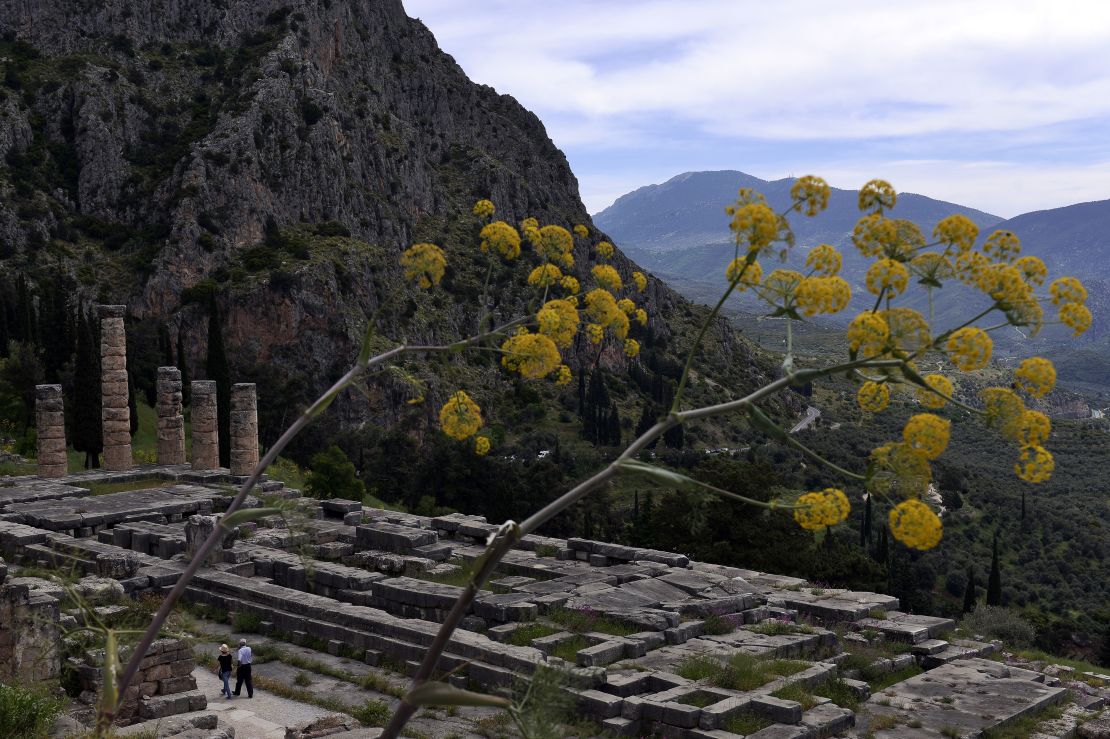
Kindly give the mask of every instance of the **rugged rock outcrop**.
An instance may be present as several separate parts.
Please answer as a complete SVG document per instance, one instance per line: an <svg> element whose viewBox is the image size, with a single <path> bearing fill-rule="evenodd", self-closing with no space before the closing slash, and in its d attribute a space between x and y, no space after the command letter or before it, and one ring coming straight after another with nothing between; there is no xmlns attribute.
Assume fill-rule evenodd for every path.
<svg viewBox="0 0 1110 739"><path fill-rule="evenodd" d="M384 337L439 341L471 333L485 265L477 260L477 222L468 211L479 196L495 200L499 217L514 223L529 216L566 225L589 222L573 173L537 118L510 97L470 81L419 21L407 17L399 1L157 0L148 3L0 0L1 52L8 60L0 109L0 147L8 165L0 178L0 258L15 270L37 276L62 271L86 298L125 303L134 317L166 320L199 370L206 340L206 305L215 297L225 317L227 342L240 375L272 372L314 391L350 363L369 319ZM450 298L421 293L404 284L396 263L399 252L415 241L434 241L448 251ZM654 280L646 296L652 342L680 351L697 316L688 303ZM748 349L722 325L710 345L730 395L761 376ZM515 315L526 303L519 276L497 268L493 274L495 316ZM379 388L387 412L406 390ZM577 257L579 276L589 273L590 251L581 245ZM346 404L351 421L367 420L364 404ZM601 361L619 369L626 360L614 350ZM627 277L633 265L619 254L614 263Z"/></svg>

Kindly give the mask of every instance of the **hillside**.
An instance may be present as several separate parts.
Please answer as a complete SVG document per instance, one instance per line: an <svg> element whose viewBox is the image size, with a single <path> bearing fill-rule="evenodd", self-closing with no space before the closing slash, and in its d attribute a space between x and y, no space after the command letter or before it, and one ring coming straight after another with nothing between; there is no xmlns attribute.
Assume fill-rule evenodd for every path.
<svg viewBox="0 0 1110 739"><path fill-rule="evenodd" d="M407 17L400 2L164 1L132 6L0 1L0 57L4 57L4 86L0 90L0 144L6 164L0 172L0 256L8 313L17 311L16 277L26 277L41 319L55 295L64 307L95 302L126 303L132 316L128 335L140 379L162 360L153 338L163 329L173 346L182 345L192 378L204 377L209 305L214 298L222 317L234 377L259 382L264 439L275 437L281 424L352 362L367 321L374 321L383 346L402 339L440 343L473 332L485 263L479 263L473 201L484 196L496 201L499 217L514 223L528 216L563 225L590 223L573 174L537 118L511 98L470 81L419 21ZM517 399L490 405L491 421L508 425L528 397L483 359L383 375L362 395L349 392L326 421L347 429L387 425L404 418L415 435L432 420L434 402L461 384L487 397ZM643 299L652 321L637 334L646 350L638 364L650 375L670 371L702 313L655 279ZM401 251L417 240L443 245L450 262L444 293L429 294L404 283L397 260ZM740 390L763 378L750 350L721 324L708 343L720 386ZM524 266L493 273L495 319L519 314L525 307ZM600 357L571 354L571 367L626 371L630 362L616 349ZM635 419L646 401L643 389L614 387L622 413ZM546 409L559 409L561 394L544 386L537 390ZM584 280L591 265L590 248L579 244L577 275ZM620 253L613 262L627 278L634 265ZM700 383L696 391L723 398L731 394ZM410 407L405 401L426 394L428 406Z"/></svg>

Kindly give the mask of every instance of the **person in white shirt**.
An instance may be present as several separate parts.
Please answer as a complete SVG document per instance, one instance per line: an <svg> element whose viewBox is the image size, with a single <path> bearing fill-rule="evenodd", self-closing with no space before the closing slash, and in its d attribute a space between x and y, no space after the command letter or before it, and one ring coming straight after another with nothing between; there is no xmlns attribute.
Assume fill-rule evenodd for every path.
<svg viewBox="0 0 1110 739"><path fill-rule="evenodd" d="M247 644L246 639L240 639L237 658L238 664L236 675L236 685L233 695L240 696L242 686L245 684L247 689L248 698L253 698L252 666L251 666L253 658L251 649Z"/></svg>

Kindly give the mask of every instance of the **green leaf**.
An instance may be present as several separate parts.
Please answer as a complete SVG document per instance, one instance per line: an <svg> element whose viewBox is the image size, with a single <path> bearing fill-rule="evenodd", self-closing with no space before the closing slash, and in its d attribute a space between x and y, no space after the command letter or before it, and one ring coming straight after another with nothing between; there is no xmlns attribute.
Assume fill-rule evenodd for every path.
<svg viewBox="0 0 1110 739"><path fill-rule="evenodd" d="M374 333L373 321L368 320L367 325L358 360L358 365L365 365L371 357L372 348L371 344Z"/></svg>
<svg viewBox="0 0 1110 739"><path fill-rule="evenodd" d="M282 512L280 508L272 507L265 508L255 508L241 509L230 514L223 516L220 521L220 526L229 530L242 523L256 520L273 515L277 515Z"/></svg>
<svg viewBox="0 0 1110 739"><path fill-rule="evenodd" d="M415 706L466 706L508 708L513 704L509 699L501 696L487 695L459 689L442 682L429 681L414 688L403 699L408 703Z"/></svg>
<svg viewBox="0 0 1110 739"><path fill-rule="evenodd" d="M940 282L933 277L925 276L918 280L918 283L926 286L938 288L942 288L943 286Z"/></svg>

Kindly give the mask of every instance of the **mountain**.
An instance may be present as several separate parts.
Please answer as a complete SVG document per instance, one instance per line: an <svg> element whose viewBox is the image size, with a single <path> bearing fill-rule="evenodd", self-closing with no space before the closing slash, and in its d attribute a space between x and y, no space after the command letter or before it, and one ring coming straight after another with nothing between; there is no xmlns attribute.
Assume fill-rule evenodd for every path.
<svg viewBox="0 0 1110 739"><path fill-rule="evenodd" d="M209 304L219 305L233 375L259 382L263 435L270 438L351 363L370 319L384 348L399 340L440 343L473 333L486 265L477 248L477 220L469 212L476 198L492 198L502 219L515 223L528 216L567 226L590 222L565 156L553 145L539 119L510 97L470 81L422 23L407 16L399 1L153 0L140 5L0 0L0 52L5 68L0 98L0 297L17 309L16 281L23 279L43 321L53 304L127 303L130 314L129 353L139 383L163 360L155 338L164 332L169 347L181 346L193 378L203 378ZM364 395L346 393L323 424L340 421L345 429L388 425L404 416L418 429L434 423L434 403L461 384L490 398L491 421L501 422L530 398L487 357L414 366L376 377ZM592 347L579 345L568 359L575 372L599 366L624 373L634 363L650 376L669 371L703 313L654 279L642 299L652 319L638 331L646 353L633 363L616 347L598 357ZM707 356L719 367L720 387L743 388L766 376L748 347L722 323L713 331ZM450 262L444 291L421 291L404 281L397 261L402 249L429 240L445 248ZM492 274L494 319L520 315L533 295L520 283L536 258L528 252L515 273L498 267ZM636 418L647 393L632 385L620 398L622 414ZM578 245L576 274L585 282L592 258L588 245ZM627 279L635 265L619 253L613 263ZM544 388L544 407L557 408L556 392ZM405 401L426 394L428 405L414 408ZM697 391L728 396L705 385Z"/></svg>

